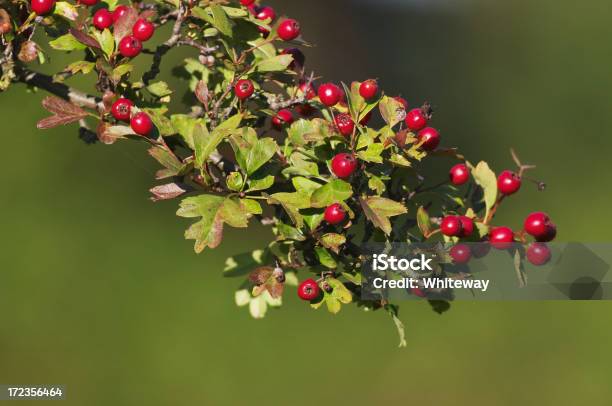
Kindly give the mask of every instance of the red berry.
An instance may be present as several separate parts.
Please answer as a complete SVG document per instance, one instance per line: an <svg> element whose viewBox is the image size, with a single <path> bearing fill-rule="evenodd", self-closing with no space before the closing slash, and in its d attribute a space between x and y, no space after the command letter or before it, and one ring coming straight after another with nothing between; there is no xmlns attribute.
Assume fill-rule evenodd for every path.
<svg viewBox="0 0 612 406"><path fill-rule="evenodd" d="M416 296L422 298L426 296L425 292L422 289L418 288L410 288L410 292Z"/></svg>
<svg viewBox="0 0 612 406"><path fill-rule="evenodd" d="M277 29L278 36L285 41L290 41L296 38L300 35L300 25L296 20L292 19L286 19L280 23Z"/></svg>
<svg viewBox="0 0 612 406"><path fill-rule="evenodd" d="M129 121L131 114L131 108L133 107L133 103L128 99L124 98L120 98L114 102L111 108L111 112L113 116L116 120L125 121Z"/></svg>
<svg viewBox="0 0 612 406"><path fill-rule="evenodd" d="M255 0L240 0L241 5L246 6L250 6L255 3Z"/></svg>
<svg viewBox="0 0 612 406"><path fill-rule="evenodd" d="M491 244L494 248L502 250L507 249L511 247L514 240L514 233L510 228L501 226L503 227L496 227L491 230L489 239Z"/></svg>
<svg viewBox="0 0 612 406"><path fill-rule="evenodd" d="M555 224L551 223L547 226L546 233L546 234L535 239L539 242L549 242L555 239L557 233L557 229Z"/></svg>
<svg viewBox="0 0 612 406"><path fill-rule="evenodd" d="M545 213L541 212L535 212L528 215L524 223L524 230L529 234L537 239L543 237L547 236L548 228L551 223L549 216Z"/></svg>
<svg viewBox="0 0 612 406"><path fill-rule="evenodd" d="M441 223L440 228L443 235L450 236L460 236L462 232L462 224L461 220L459 216L450 215L444 217Z"/></svg>
<svg viewBox="0 0 612 406"><path fill-rule="evenodd" d="M314 108L311 105L307 104L300 104L295 107L296 112L301 115L304 116L309 116L314 112Z"/></svg>
<svg viewBox="0 0 612 406"><path fill-rule="evenodd" d="M543 243L537 242L531 244L528 248L526 254L527 260L532 264L536 266L540 266L548 263L551 257L551 252L547 245Z"/></svg>
<svg viewBox="0 0 612 406"><path fill-rule="evenodd" d="M153 124L150 118L145 112L140 112L135 114L132 118L130 122L131 127L135 133L144 136L148 135L153 129Z"/></svg>
<svg viewBox="0 0 612 406"><path fill-rule="evenodd" d="M320 294L320 289L318 285L315 280L309 278L300 283L298 287L298 295L302 300L310 301L316 299Z"/></svg>
<svg viewBox="0 0 612 406"><path fill-rule="evenodd" d="M461 216L458 218L460 218L462 229L461 236L464 237L468 237L473 233L474 229L474 223L472 219L466 216Z"/></svg>
<svg viewBox="0 0 612 406"><path fill-rule="evenodd" d="M131 35L128 35L121 39L119 46L119 51L121 55L125 57L132 58L136 56L141 52L142 48L142 44L140 40Z"/></svg>
<svg viewBox="0 0 612 406"><path fill-rule="evenodd" d="M287 48L280 53L283 55L291 55L293 58L293 60L289 66L289 69L293 70L297 70L302 69L305 63L305 57L301 50L297 48Z"/></svg>
<svg viewBox="0 0 612 406"><path fill-rule="evenodd" d="M239 99L243 100L250 97L254 92L254 86L252 81L248 79L240 79L236 84L234 88L234 92Z"/></svg>
<svg viewBox="0 0 612 406"><path fill-rule="evenodd" d="M55 0L31 0L31 3L30 3L32 11L33 11L38 15L43 15L47 14L52 11L55 5Z"/></svg>
<svg viewBox="0 0 612 406"><path fill-rule="evenodd" d="M280 130L286 125L288 125L292 123L294 119L293 115L291 111L287 109L283 109L279 111L278 111L276 115L272 118L272 123L275 128L279 130Z"/></svg>
<svg viewBox="0 0 612 406"><path fill-rule="evenodd" d="M155 30L154 24L147 20L140 17L135 23L132 29L133 36L141 41L146 41L150 39L153 35Z"/></svg>
<svg viewBox="0 0 612 406"><path fill-rule="evenodd" d="M321 85L318 90L318 95L321 103L329 107L336 105L340 101L342 97L342 93L338 86L332 83L327 83Z"/></svg>
<svg viewBox="0 0 612 406"><path fill-rule="evenodd" d="M405 110L408 110L409 106L407 100L399 96L395 96L397 97L392 98L402 104Z"/></svg>
<svg viewBox="0 0 612 406"><path fill-rule="evenodd" d="M421 148L427 151L432 151L436 149L440 142L440 137L439 132L435 129L431 127L427 127L418 132L418 138L419 142L422 142Z"/></svg>
<svg viewBox="0 0 612 406"><path fill-rule="evenodd" d="M112 15L113 19L113 23L115 23L128 12L128 6L124 5L119 5L121 6L116 7L113 12Z"/></svg>
<svg viewBox="0 0 612 406"><path fill-rule="evenodd" d="M87 6L92 6L98 3L98 0L79 0L79 3L83 4Z"/></svg>
<svg viewBox="0 0 612 406"><path fill-rule="evenodd" d="M260 20L269 20L267 19L273 20L276 18L276 14L273 8L268 6L265 6L261 7L257 7L255 10L255 17Z"/></svg>
<svg viewBox="0 0 612 406"><path fill-rule="evenodd" d="M505 195L510 195L516 193L520 189L521 185L521 179L516 173L506 170L501 173L498 177L497 185L500 192Z"/></svg>
<svg viewBox="0 0 612 406"><path fill-rule="evenodd" d="M470 261L472 255L469 247L465 244L457 244L451 248L449 253L454 263L459 264L464 264Z"/></svg>
<svg viewBox="0 0 612 406"><path fill-rule="evenodd" d="M331 163L332 168L332 172L339 178L344 179L350 177L352 173L356 170L357 166L357 162L355 158L351 155L347 153L340 153L335 155Z"/></svg>
<svg viewBox="0 0 612 406"><path fill-rule="evenodd" d="M110 27L112 25L113 21L112 17L112 13L105 8L102 8L94 13L92 20L94 26L99 30L103 30Z"/></svg>
<svg viewBox="0 0 612 406"><path fill-rule="evenodd" d="M408 128L413 131L418 131L422 129L426 126L427 122L427 118L421 108L416 108L418 109L413 109L408 112L406 116L405 122Z"/></svg>
<svg viewBox="0 0 612 406"><path fill-rule="evenodd" d="M324 216L325 221L332 225L338 224L345 220L346 216L346 212L340 204L336 203L329 206L325 209Z"/></svg>
<svg viewBox="0 0 612 406"><path fill-rule="evenodd" d="M303 93L306 100L310 100L316 96L316 92L312 84L310 84L307 82L301 82L299 86L299 90Z"/></svg>
<svg viewBox="0 0 612 406"><path fill-rule="evenodd" d="M468 167L464 164L457 164L451 168L450 173L450 179L451 183L457 186L465 184L469 179L469 175L470 175Z"/></svg>
<svg viewBox="0 0 612 406"><path fill-rule="evenodd" d="M377 81L373 79L370 79L363 82L362 82L359 88L359 92L362 97L367 100L374 98L377 95L378 91L378 86Z"/></svg>
<svg viewBox="0 0 612 406"><path fill-rule="evenodd" d="M334 121L337 128L340 133L344 136L348 136L352 134L355 127L355 125L353 121L349 115L345 113L340 113L335 116Z"/></svg>

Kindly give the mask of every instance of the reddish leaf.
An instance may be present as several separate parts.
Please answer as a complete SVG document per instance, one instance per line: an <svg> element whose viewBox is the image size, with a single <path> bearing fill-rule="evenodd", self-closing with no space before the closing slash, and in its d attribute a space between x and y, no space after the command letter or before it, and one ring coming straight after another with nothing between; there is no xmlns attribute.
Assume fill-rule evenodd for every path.
<svg viewBox="0 0 612 406"><path fill-rule="evenodd" d="M133 26L139 17L137 12L133 7L128 7L125 13L115 23L113 27L113 34L116 42L118 43L122 38L131 33Z"/></svg>
<svg viewBox="0 0 612 406"><path fill-rule="evenodd" d="M153 195L150 199L155 202L157 201L173 199L187 192L187 188L183 186L176 183L168 183L170 184L161 185L151 188L150 191Z"/></svg>
<svg viewBox="0 0 612 406"><path fill-rule="evenodd" d="M72 27L69 31L79 42L89 47L94 48L101 49L101 47L99 43L94 37L89 35L82 31L78 30Z"/></svg>
<svg viewBox="0 0 612 406"><path fill-rule="evenodd" d="M43 100L42 104L44 108L56 115L40 120L37 124L37 128L42 129L49 129L61 125L65 125L79 120L86 117L88 113L84 110L77 106L64 100L54 96L48 96Z"/></svg>
<svg viewBox="0 0 612 406"><path fill-rule="evenodd" d="M204 81L201 80L197 83L195 91L195 95L200 102L205 105L207 105L209 100L209 93L207 85Z"/></svg>

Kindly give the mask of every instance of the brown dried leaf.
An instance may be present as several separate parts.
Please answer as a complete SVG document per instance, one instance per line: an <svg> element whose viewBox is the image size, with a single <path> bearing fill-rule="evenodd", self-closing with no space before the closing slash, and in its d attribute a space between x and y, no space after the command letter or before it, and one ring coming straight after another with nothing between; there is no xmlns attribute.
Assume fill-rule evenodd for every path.
<svg viewBox="0 0 612 406"><path fill-rule="evenodd" d="M266 283L270 278L274 272L274 268L269 266L261 266L252 271L249 275L249 281L258 286Z"/></svg>
<svg viewBox="0 0 612 406"><path fill-rule="evenodd" d="M21 46L20 50L18 54L18 59L24 63L28 63L33 61L37 59L38 55L38 48L37 44L33 41L25 41Z"/></svg>
<svg viewBox="0 0 612 406"><path fill-rule="evenodd" d="M207 85L204 81L201 80L197 83L195 91L195 95L200 102L201 103L205 105L207 105L209 100L209 93Z"/></svg>
<svg viewBox="0 0 612 406"><path fill-rule="evenodd" d="M101 49L101 47L99 43L94 37L89 35L82 31L74 28L71 28L69 31L79 42L89 47Z"/></svg>
<svg viewBox="0 0 612 406"><path fill-rule="evenodd" d="M113 34L116 42L119 43L120 40L131 32L133 27L139 16L137 11L133 7L128 7L125 13L114 23L113 30Z"/></svg>
<svg viewBox="0 0 612 406"><path fill-rule="evenodd" d="M42 104L44 108L53 113L55 113L55 115L40 120L37 124L37 128L42 129L49 129L61 125L65 125L79 120L86 117L88 113L84 110L77 106L64 100L54 96L48 96L43 100Z"/></svg>
<svg viewBox="0 0 612 406"><path fill-rule="evenodd" d="M150 191L153 195L150 199L154 202L162 200L169 200L177 197L187 192L187 188L183 186L176 183L168 183L170 184L161 185L151 188Z"/></svg>

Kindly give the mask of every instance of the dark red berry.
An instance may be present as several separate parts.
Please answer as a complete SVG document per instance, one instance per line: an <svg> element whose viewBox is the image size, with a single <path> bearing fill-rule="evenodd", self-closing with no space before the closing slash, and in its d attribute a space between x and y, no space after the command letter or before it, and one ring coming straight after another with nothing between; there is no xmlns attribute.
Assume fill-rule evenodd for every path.
<svg viewBox="0 0 612 406"><path fill-rule="evenodd" d="M468 262L471 258L472 254L470 248L465 244L457 244L451 248L449 253L454 263L459 264L464 264Z"/></svg>
<svg viewBox="0 0 612 406"><path fill-rule="evenodd" d="M235 95L242 100L249 98L254 92L254 86L252 81L248 79L240 79L236 84L234 88Z"/></svg>
<svg viewBox="0 0 612 406"><path fill-rule="evenodd" d="M402 104L405 110L408 110L409 106L407 100L402 97L398 96L392 98Z"/></svg>
<svg viewBox="0 0 612 406"><path fill-rule="evenodd" d="M272 118L272 123L275 128L279 130L280 130L286 125L288 125L292 123L294 119L293 115L291 111L287 109L283 109L279 111L278 111L276 115Z"/></svg>
<svg viewBox="0 0 612 406"><path fill-rule="evenodd" d="M335 155L331 163L332 168L332 172L339 178L344 179L350 177L352 173L356 170L357 166L357 162L355 158L351 155L347 153L340 153Z"/></svg>
<svg viewBox="0 0 612 406"><path fill-rule="evenodd" d="M340 204L336 203L329 206L325 209L324 216L325 221L332 225L338 224L345 220L346 216L346 212Z"/></svg>
<svg viewBox="0 0 612 406"><path fill-rule="evenodd" d="M114 102L111 108L111 112L113 116L116 120L125 121L129 121L131 114L131 108L133 107L133 103L128 99L124 98L120 98Z"/></svg>
<svg viewBox="0 0 612 406"><path fill-rule="evenodd" d="M314 113L314 109L311 105L307 104L300 104L295 107L296 112L301 115L304 116L309 116L313 114Z"/></svg>
<svg viewBox="0 0 612 406"><path fill-rule="evenodd" d="M45 15L52 11L55 5L55 0L31 0L31 3L30 3L32 11L33 11L38 15Z"/></svg>
<svg viewBox="0 0 612 406"><path fill-rule="evenodd" d="M278 36L285 41L290 41L296 38L300 35L300 25L296 20L292 19L286 19L280 23L277 29Z"/></svg>
<svg viewBox="0 0 612 406"><path fill-rule="evenodd" d="M342 97L342 93L338 86L332 83L327 83L321 85L318 90L318 95L321 103L329 107L336 105L340 101Z"/></svg>
<svg viewBox="0 0 612 406"><path fill-rule="evenodd" d="M372 111L370 111L360 120L359 124L363 126L367 126L372 116Z"/></svg>
<svg viewBox="0 0 612 406"><path fill-rule="evenodd" d="M461 235L463 237L468 237L473 233L474 229L474 223L472 219L466 216L461 216L459 217L460 219L462 228Z"/></svg>
<svg viewBox="0 0 612 406"><path fill-rule="evenodd" d="M555 239L557 233L557 229L555 224L551 223L547 226L546 230L546 234L535 239L539 242L549 242Z"/></svg>
<svg viewBox="0 0 612 406"><path fill-rule="evenodd" d="M260 20L269 20L267 19L273 20L276 18L276 14L274 9L272 7L266 6L262 6L264 7L259 7L255 8L255 17Z"/></svg>
<svg viewBox="0 0 612 406"><path fill-rule="evenodd" d="M128 6L124 5L119 5L121 6L116 7L113 12L112 15L113 19L113 23L115 23L128 12Z"/></svg>
<svg viewBox="0 0 612 406"><path fill-rule="evenodd" d="M443 235L450 236L460 236L462 232L462 224L461 220L459 216L450 215L444 217L441 223L440 228Z"/></svg>
<svg viewBox="0 0 612 406"><path fill-rule="evenodd" d="M378 91L378 86L377 81L373 79L370 79L363 82L362 82L359 88L359 92L362 97L367 100L374 98L377 95Z"/></svg>
<svg viewBox="0 0 612 406"><path fill-rule="evenodd" d="M305 57L301 50L297 48L287 48L280 53L283 55L291 55L293 58L293 60L289 66L289 69L294 70L300 70L304 67L305 61Z"/></svg>
<svg viewBox="0 0 612 406"><path fill-rule="evenodd" d="M249 7L247 6L249 6L253 5L255 2L255 0L240 0L241 5Z"/></svg>
<svg viewBox="0 0 612 406"><path fill-rule="evenodd" d="M105 8L102 8L94 13L92 20L94 26L99 30L103 30L110 27L112 25L113 21L112 17L112 13Z"/></svg>
<svg viewBox="0 0 612 406"><path fill-rule="evenodd" d="M435 129L431 127L427 127L418 132L418 138L419 142L422 142L421 148L427 151L432 151L436 149L440 142L440 137L439 132Z"/></svg>
<svg viewBox="0 0 612 406"><path fill-rule="evenodd" d="M521 178L515 173L509 170L505 170L499 175L497 183L499 191L504 195L510 195L516 193L520 189L521 185Z"/></svg>
<svg viewBox="0 0 612 406"><path fill-rule="evenodd" d="M408 112L406 116L405 122L408 128L413 131L418 131L424 128L427 124L427 118L421 108L416 108L418 109L413 109Z"/></svg>
<svg viewBox="0 0 612 406"><path fill-rule="evenodd" d="M136 56L141 52L142 48L142 44L140 40L131 35L126 35L119 43L119 51L121 55L125 57L132 58Z"/></svg>
<svg viewBox="0 0 612 406"><path fill-rule="evenodd" d="M79 3L83 4L87 6L92 6L98 3L98 0L79 0Z"/></svg>
<svg viewBox="0 0 612 406"><path fill-rule="evenodd" d="M337 128L340 133L344 136L348 136L352 134L355 127L355 124L349 115L345 113L340 113L335 116L334 121Z"/></svg>
<svg viewBox="0 0 612 406"><path fill-rule="evenodd" d="M143 42L149 40L153 36L155 29L154 24L147 20L143 18L139 18L135 23L132 29L133 36L139 40Z"/></svg>
<svg viewBox="0 0 612 406"><path fill-rule="evenodd" d="M300 283L298 287L298 295L302 300L310 301L316 299L320 294L320 289L318 285L315 280L309 278Z"/></svg>
<svg viewBox="0 0 612 406"><path fill-rule="evenodd" d="M449 175L451 183L457 186L465 184L469 179L469 175L470 175L468 167L464 164L457 164L451 168Z"/></svg>
<svg viewBox="0 0 612 406"><path fill-rule="evenodd" d="M536 239L541 238L547 236L548 228L551 224L550 218L546 213L540 212L535 212L528 215L524 222L524 230Z"/></svg>
<svg viewBox="0 0 612 406"><path fill-rule="evenodd" d="M511 247L514 240L514 232L510 228L501 226L503 227L496 227L491 230L489 240L491 244L494 248L502 250L507 249Z"/></svg>
<svg viewBox="0 0 612 406"><path fill-rule="evenodd" d="M422 298L426 296L426 294L422 289L418 288L410 288L410 292L416 296Z"/></svg>
<svg viewBox="0 0 612 406"><path fill-rule="evenodd" d="M153 129L153 124L150 118L147 114L143 112L139 112L134 115L131 120L130 123L132 130L137 134L144 136L148 135Z"/></svg>
<svg viewBox="0 0 612 406"><path fill-rule="evenodd" d="M540 266L548 263L551 258L551 252L548 246L543 243L537 242L531 244L528 248L526 254L527 260L532 264L536 266Z"/></svg>

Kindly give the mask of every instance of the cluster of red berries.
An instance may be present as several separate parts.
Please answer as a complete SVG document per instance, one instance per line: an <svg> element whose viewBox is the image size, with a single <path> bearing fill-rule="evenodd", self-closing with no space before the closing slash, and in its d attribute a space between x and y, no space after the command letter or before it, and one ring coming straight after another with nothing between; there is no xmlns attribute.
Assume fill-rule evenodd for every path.
<svg viewBox="0 0 612 406"><path fill-rule="evenodd" d="M247 7L252 14L259 20L273 22L276 18L276 12L272 7L266 6L259 6L255 5L255 0L241 0L240 2L243 6ZM280 38L285 41L290 41L296 39L300 34L300 25L295 19L284 19L279 25L277 29L277 33ZM269 31L263 27L258 27L261 33L265 35L269 35Z"/></svg>
<svg viewBox="0 0 612 406"><path fill-rule="evenodd" d="M132 129L136 134L143 136L148 136L153 131L154 127L152 120L146 112L138 112L132 116L131 111L134 104L128 98L120 98L114 102L111 108L111 113L116 120L120 121L129 122Z"/></svg>

